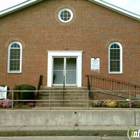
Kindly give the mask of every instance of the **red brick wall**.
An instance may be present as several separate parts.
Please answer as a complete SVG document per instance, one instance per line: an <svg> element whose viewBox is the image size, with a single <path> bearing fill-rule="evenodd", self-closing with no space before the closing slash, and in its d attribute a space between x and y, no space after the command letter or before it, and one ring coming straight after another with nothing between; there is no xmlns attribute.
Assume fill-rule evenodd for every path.
<svg viewBox="0 0 140 140"><path fill-rule="evenodd" d="M0 84L5 84L13 88L14 85L18 84L29 83L37 86L39 75L42 74L44 79L42 84L47 85L47 50L63 50L64 46L68 46L68 50L83 50L83 72L82 70L83 81L82 85L86 87L86 80L85 75L90 74L95 74L123 81L127 81L133 83L140 84L140 23L137 21L92 3L85 0L47 0L14 13L1 18L0 19ZM21 74L13 74L7 73L8 45L13 41L18 41L22 43L23 47L22 72ZM115 41L120 42L123 47L123 73L118 75L119 74L108 74L108 46ZM57 14L60 9L66 7L70 8L74 13L74 19L70 23L66 24L60 22L57 17ZM101 62L100 69L99 73L91 71L90 68L90 60L91 56L100 57Z"/></svg>

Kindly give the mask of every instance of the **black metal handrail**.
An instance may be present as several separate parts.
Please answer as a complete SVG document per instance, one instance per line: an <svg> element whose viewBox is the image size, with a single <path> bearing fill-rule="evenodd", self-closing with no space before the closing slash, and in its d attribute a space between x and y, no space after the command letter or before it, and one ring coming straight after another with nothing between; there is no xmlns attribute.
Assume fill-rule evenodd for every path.
<svg viewBox="0 0 140 140"><path fill-rule="evenodd" d="M43 75L40 75L39 78L37 90L40 90L41 85L43 85ZM37 98L39 96L39 92L37 92Z"/></svg>
<svg viewBox="0 0 140 140"><path fill-rule="evenodd" d="M92 87L91 82L91 76L90 75L86 75L87 79L87 88L89 92L89 97L91 97L91 88L92 90L91 85Z"/></svg>
<svg viewBox="0 0 140 140"><path fill-rule="evenodd" d="M140 93L138 93L138 90L140 90L140 85L138 85L127 82L117 80L105 77L96 75L86 75L87 79L87 84L88 82L87 86L89 90L90 87L90 91L91 90L95 88L106 90L126 90L127 92L128 93L124 93L128 95L130 90L133 90L133 95L135 98L137 93L138 94L140 94Z"/></svg>

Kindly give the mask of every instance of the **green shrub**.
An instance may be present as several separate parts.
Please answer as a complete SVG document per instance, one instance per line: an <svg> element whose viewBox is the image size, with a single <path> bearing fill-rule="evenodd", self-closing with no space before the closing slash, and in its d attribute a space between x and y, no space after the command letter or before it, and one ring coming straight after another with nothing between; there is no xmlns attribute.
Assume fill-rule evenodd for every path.
<svg viewBox="0 0 140 140"><path fill-rule="evenodd" d="M103 102L102 107L107 107L105 103L104 104Z"/></svg>
<svg viewBox="0 0 140 140"><path fill-rule="evenodd" d="M137 108L140 108L140 102L138 103L137 104Z"/></svg>
<svg viewBox="0 0 140 140"><path fill-rule="evenodd" d="M116 102L117 105L115 105L119 108L124 108L124 106L123 102L119 101Z"/></svg>
<svg viewBox="0 0 140 140"><path fill-rule="evenodd" d="M96 102L92 102L91 105L93 107L97 107L98 106Z"/></svg>
<svg viewBox="0 0 140 140"><path fill-rule="evenodd" d="M128 102L124 101L126 102L122 101L124 102L120 101L118 101L117 103L117 107L120 108L127 108L128 106Z"/></svg>
<svg viewBox="0 0 140 140"><path fill-rule="evenodd" d="M120 102L118 100L116 103L116 107L120 108Z"/></svg>
<svg viewBox="0 0 140 140"><path fill-rule="evenodd" d="M122 102L121 105L121 107L126 108L128 107L127 102Z"/></svg>
<svg viewBox="0 0 140 140"><path fill-rule="evenodd" d="M23 84L21 85L16 85L13 90L31 90L33 91L28 91L26 92L22 91L24 92L20 91L22 92L18 91L14 93L19 93L19 99L22 100L27 100L34 99L34 91L37 89L33 86L28 84Z"/></svg>

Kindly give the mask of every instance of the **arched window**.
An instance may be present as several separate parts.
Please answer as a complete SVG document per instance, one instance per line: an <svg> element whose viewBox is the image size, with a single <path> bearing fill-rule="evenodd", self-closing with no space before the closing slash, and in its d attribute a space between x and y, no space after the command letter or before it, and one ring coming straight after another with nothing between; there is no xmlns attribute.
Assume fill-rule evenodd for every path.
<svg viewBox="0 0 140 140"><path fill-rule="evenodd" d="M111 43L109 47L109 73L115 73L113 74L118 73L122 73L122 45L120 43L116 42L112 43Z"/></svg>
<svg viewBox="0 0 140 140"><path fill-rule="evenodd" d="M14 42L10 43L8 50L8 72L11 73L21 73L22 61L22 47L21 43L17 42Z"/></svg>

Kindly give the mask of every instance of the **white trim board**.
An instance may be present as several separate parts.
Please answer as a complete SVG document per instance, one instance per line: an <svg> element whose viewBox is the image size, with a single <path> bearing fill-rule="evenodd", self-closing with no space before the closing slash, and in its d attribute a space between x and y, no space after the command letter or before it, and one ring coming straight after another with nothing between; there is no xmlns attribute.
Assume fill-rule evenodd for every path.
<svg viewBox="0 0 140 140"><path fill-rule="evenodd" d="M42 1L43 0L27 0L27 1L20 3L14 6L8 8L1 11L0 12L0 17L7 15L14 12L22 9L29 6Z"/></svg>

